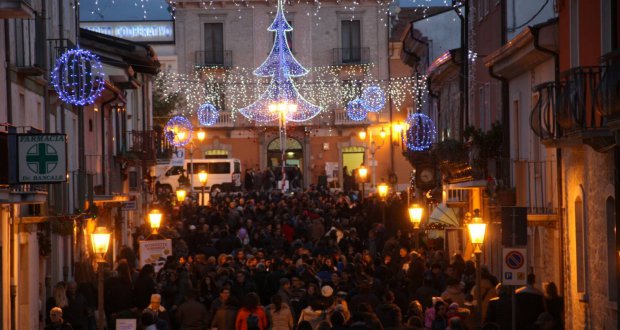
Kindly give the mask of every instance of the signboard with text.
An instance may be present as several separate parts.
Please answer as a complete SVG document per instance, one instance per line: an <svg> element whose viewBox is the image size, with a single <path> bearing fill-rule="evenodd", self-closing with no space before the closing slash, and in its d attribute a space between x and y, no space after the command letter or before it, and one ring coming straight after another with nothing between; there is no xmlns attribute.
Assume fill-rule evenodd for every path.
<svg viewBox="0 0 620 330"><path fill-rule="evenodd" d="M120 38L138 42L174 42L174 25L173 21L135 21L133 22L81 22L80 27L91 31Z"/></svg>
<svg viewBox="0 0 620 330"><path fill-rule="evenodd" d="M502 284L509 285L517 285L515 286L525 285L527 276L526 271L527 267L526 263L527 250L524 248L503 248Z"/></svg>
<svg viewBox="0 0 620 330"><path fill-rule="evenodd" d="M67 142L65 134L17 134L18 174L18 183L50 183L65 182L67 179Z"/></svg>
<svg viewBox="0 0 620 330"><path fill-rule="evenodd" d="M172 255L172 241L169 239L162 239L160 240L147 240L139 241L140 267L142 268L145 264L150 264L154 266L156 273L164 266L167 256Z"/></svg>
<svg viewBox="0 0 620 330"><path fill-rule="evenodd" d="M184 167L185 155L185 149L183 148L177 148L172 154L172 156L170 160L170 166L179 166Z"/></svg>

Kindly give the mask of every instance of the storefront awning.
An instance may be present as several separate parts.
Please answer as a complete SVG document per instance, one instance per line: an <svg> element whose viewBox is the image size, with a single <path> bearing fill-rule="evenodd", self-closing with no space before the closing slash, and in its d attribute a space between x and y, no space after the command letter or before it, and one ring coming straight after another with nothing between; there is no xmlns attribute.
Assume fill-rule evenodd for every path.
<svg viewBox="0 0 620 330"><path fill-rule="evenodd" d="M441 203L433 210L429 217L429 224L438 224L447 227L460 227L460 218L458 214L458 209L448 207L445 203Z"/></svg>

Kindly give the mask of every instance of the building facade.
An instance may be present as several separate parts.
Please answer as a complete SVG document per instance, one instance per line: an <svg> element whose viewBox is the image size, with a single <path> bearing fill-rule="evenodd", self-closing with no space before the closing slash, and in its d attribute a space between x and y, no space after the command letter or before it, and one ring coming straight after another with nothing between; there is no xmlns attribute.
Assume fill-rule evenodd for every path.
<svg viewBox="0 0 620 330"><path fill-rule="evenodd" d="M380 113L370 114L366 120L357 122L347 117L343 103L323 110L322 114L309 121L289 126L287 130L289 150L285 165L300 167L305 186L319 183L319 177L327 176L331 187L343 189L343 167L347 167L349 174L363 163L369 170L371 186L384 180L405 186L409 179L410 168L403 157L400 133L394 130L392 123L404 122L412 101L408 98L398 106L388 101ZM362 79L371 77L385 83L392 77L409 77L412 71L399 61L397 51L389 47L388 15L382 12L376 3L363 1L352 10L345 10L339 3L323 2L319 15L312 15L315 6L305 4L285 5L286 16L294 31L286 33L289 45L298 61L307 68L319 67L337 69L344 85L347 79ZM252 70L260 65L268 55L273 43L273 33L266 30L275 15L276 2L252 3L246 7L239 7L227 1L205 10L198 1L177 1L176 6L176 49L179 73L190 74L197 69L216 68L223 74L234 67ZM280 165L278 127L276 122L260 126L238 114L228 98L220 106L220 115L217 123L205 129L208 138L194 150L194 159L215 153L241 159L243 169L262 169ZM367 130L367 138L363 141L358 138L359 130Z"/></svg>

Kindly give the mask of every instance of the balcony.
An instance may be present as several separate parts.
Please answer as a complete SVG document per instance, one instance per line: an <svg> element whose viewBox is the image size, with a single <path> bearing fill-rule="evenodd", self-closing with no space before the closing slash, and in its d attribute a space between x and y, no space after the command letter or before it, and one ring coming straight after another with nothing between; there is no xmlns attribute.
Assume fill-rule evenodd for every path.
<svg viewBox="0 0 620 330"><path fill-rule="evenodd" d="M126 132L127 140L129 141L122 153L123 157L129 160L142 160L152 162L156 161L158 159L169 159L174 148L164 136L162 132L152 131L130 131Z"/></svg>
<svg viewBox="0 0 620 330"><path fill-rule="evenodd" d="M370 47L360 47L358 48L333 48L333 65L347 65L366 64L370 63Z"/></svg>
<svg viewBox="0 0 620 330"><path fill-rule="evenodd" d="M25 18L32 18L34 15L32 0L2 0L0 3L0 19Z"/></svg>
<svg viewBox="0 0 620 330"><path fill-rule="evenodd" d="M217 51L209 50L204 51L195 51L195 67L223 67L227 68L232 67L232 51L228 50L215 50Z"/></svg>
<svg viewBox="0 0 620 330"><path fill-rule="evenodd" d="M43 44L42 33L45 22L42 18L37 17L33 19L18 19L14 20L15 30L14 28L13 42L14 48L13 59L17 72L22 75L29 76L38 76L44 74L46 65L45 60L44 47L37 47Z"/></svg>
<svg viewBox="0 0 620 330"><path fill-rule="evenodd" d="M333 112L334 124L337 125L344 126L348 126L367 125L371 123L370 119L367 116L365 120L359 121L355 121L349 118L349 117L346 112L346 110L334 110Z"/></svg>
<svg viewBox="0 0 620 330"><path fill-rule="evenodd" d="M565 147L573 145L586 144L600 152L608 151L615 143L611 132L606 125L606 121L603 115L600 99L601 87L601 75L609 68L601 66L599 67L576 67L562 73L559 82L546 83L534 87L534 104L530 118L530 125L534 133L540 137L545 145L552 147Z"/></svg>

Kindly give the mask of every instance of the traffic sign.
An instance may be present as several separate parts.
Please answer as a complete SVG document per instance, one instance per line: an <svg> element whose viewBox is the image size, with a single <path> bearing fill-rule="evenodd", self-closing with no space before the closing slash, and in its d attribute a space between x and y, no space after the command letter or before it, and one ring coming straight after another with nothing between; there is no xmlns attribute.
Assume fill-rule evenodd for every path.
<svg viewBox="0 0 620 330"><path fill-rule="evenodd" d="M503 256L502 279L502 283L506 285L526 285L526 261L527 251L526 249L508 248L503 248Z"/></svg>

